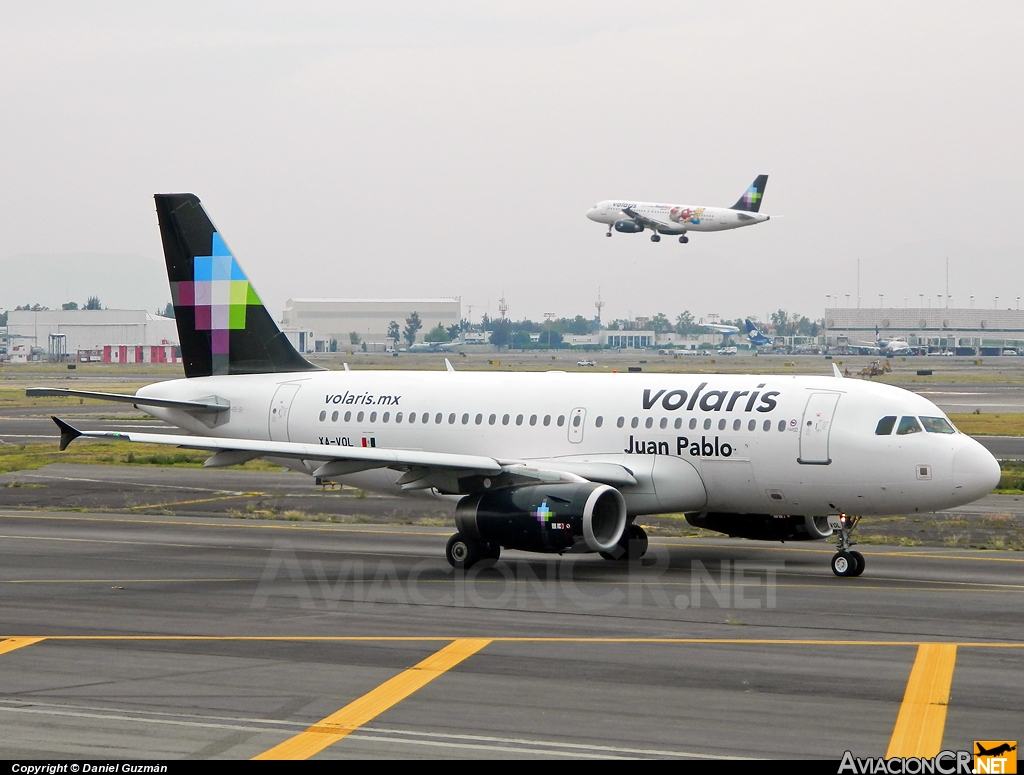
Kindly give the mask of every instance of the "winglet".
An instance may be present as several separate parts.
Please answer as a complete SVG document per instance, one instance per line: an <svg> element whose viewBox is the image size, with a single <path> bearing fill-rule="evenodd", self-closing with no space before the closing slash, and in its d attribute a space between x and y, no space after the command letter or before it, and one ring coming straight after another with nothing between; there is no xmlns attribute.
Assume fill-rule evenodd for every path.
<svg viewBox="0 0 1024 775"><path fill-rule="evenodd" d="M838 364L832 361L833 375L837 378L843 378L843 375L839 368Z"/></svg>
<svg viewBox="0 0 1024 775"><path fill-rule="evenodd" d="M66 422L55 416L50 417L56 424L60 431L60 450L64 451L71 442L83 434Z"/></svg>
<svg viewBox="0 0 1024 775"><path fill-rule="evenodd" d="M455 372L455 370L450 361L447 357L444 360L447 372Z"/></svg>

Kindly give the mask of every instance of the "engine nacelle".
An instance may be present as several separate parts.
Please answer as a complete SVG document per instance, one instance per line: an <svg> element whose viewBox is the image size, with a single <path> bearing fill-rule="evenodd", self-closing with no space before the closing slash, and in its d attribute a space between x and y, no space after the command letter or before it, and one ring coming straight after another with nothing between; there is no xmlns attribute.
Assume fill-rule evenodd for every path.
<svg viewBox="0 0 1024 775"><path fill-rule="evenodd" d="M504 488L466 496L458 503L455 519L458 530L467 536L498 544L504 548L540 552L562 552L581 542L594 552L609 552L614 550L626 529L627 515L625 502L621 493L610 485L587 483L531 485Z"/></svg>
<svg viewBox="0 0 1024 775"><path fill-rule="evenodd" d="M614 223L614 229L619 232L624 233L638 233L643 232L645 227L641 224L629 219L625 219L623 220L619 220Z"/></svg>
<svg viewBox="0 0 1024 775"><path fill-rule="evenodd" d="M693 526L724 533L732 537L740 537L756 540L787 541L820 540L830 537L834 531L828 524L827 517L818 516L764 515L703 512L698 514L686 514L686 520Z"/></svg>

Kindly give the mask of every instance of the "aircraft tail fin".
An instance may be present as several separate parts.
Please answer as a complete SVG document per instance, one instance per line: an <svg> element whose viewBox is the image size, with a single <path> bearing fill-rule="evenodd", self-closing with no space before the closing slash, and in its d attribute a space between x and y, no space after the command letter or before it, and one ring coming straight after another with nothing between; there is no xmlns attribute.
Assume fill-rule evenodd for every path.
<svg viewBox="0 0 1024 775"><path fill-rule="evenodd" d="M768 175L762 175L757 176L757 177L740 198L730 209L751 212L758 212L766 185Z"/></svg>
<svg viewBox="0 0 1024 775"><path fill-rule="evenodd" d="M237 374L292 372L318 370L298 353L276 324L194 194L156 194L155 201L186 377Z"/></svg>
<svg viewBox="0 0 1024 775"><path fill-rule="evenodd" d="M750 319L746 319L745 322L748 335L755 335L759 333L758 328L752 323Z"/></svg>

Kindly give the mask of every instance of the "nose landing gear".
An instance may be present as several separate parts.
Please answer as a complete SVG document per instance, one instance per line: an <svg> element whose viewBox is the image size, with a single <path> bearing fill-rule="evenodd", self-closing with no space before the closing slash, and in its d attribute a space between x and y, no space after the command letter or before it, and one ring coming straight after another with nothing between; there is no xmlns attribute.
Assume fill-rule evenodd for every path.
<svg viewBox="0 0 1024 775"><path fill-rule="evenodd" d="M859 521L859 517L841 514L837 517L830 517L829 522L837 534L837 553L832 557L831 568L834 574L841 577L854 577L859 576L863 573L866 563L862 554L850 549L856 542L852 540L851 535L853 530Z"/></svg>

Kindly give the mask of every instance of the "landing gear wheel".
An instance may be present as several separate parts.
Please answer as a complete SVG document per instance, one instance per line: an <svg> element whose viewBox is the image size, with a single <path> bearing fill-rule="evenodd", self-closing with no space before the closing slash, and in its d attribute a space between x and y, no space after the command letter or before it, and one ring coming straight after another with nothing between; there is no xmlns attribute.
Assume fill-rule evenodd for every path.
<svg viewBox="0 0 1024 775"><path fill-rule="evenodd" d="M612 232L610 231L606 233L606 237L612 237Z"/></svg>
<svg viewBox="0 0 1024 775"><path fill-rule="evenodd" d="M446 559L456 569L468 570L475 564L486 557L487 546L481 542L470 538L460 533L456 533L449 538L446 547Z"/></svg>
<svg viewBox="0 0 1024 775"><path fill-rule="evenodd" d="M628 561L639 560L646 554L649 544L648 538L643 528L638 525L629 525L613 552L599 552L602 558L612 561Z"/></svg>
<svg viewBox="0 0 1024 775"><path fill-rule="evenodd" d="M660 234L651 234L651 238L650 238L652 242L660 242L661 238Z"/></svg>
<svg viewBox="0 0 1024 775"><path fill-rule="evenodd" d="M679 242L683 244L687 244L689 240L687 236L684 235L679 237Z"/></svg>
<svg viewBox="0 0 1024 775"><path fill-rule="evenodd" d="M851 575L855 577L860 576L864 571L866 564L864 557L860 552L852 551L849 554L856 564L854 571Z"/></svg>
<svg viewBox="0 0 1024 775"><path fill-rule="evenodd" d="M856 571L860 564L855 559L849 552L841 551L832 556L831 567L834 574L840 577L849 577L857 575Z"/></svg>
<svg viewBox="0 0 1024 775"><path fill-rule="evenodd" d="M488 544L484 553L483 559L497 561L500 556L501 546L495 543L493 544Z"/></svg>

